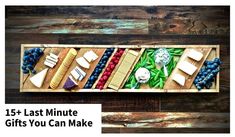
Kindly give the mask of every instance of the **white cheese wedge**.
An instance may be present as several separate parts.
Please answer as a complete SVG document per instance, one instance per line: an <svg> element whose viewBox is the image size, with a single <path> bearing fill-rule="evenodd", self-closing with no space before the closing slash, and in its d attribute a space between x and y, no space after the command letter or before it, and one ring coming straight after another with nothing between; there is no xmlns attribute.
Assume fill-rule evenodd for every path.
<svg viewBox="0 0 235 137"><path fill-rule="evenodd" d="M192 75L197 69L197 67L190 63L186 61L184 61L180 63L178 68L189 75Z"/></svg>
<svg viewBox="0 0 235 137"><path fill-rule="evenodd" d="M185 84L185 77L180 74L175 74L172 79L182 86L186 85Z"/></svg>
<svg viewBox="0 0 235 137"><path fill-rule="evenodd" d="M202 53L197 51L193 49L191 49L187 55L188 57L194 59L194 60L199 61L202 59L203 55Z"/></svg>
<svg viewBox="0 0 235 137"><path fill-rule="evenodd" d="M51 63L46 60L44 61L44 65L49 66L47 67L53 68L55 65Z"/></svg>
<svg viewBox="0 0 235 137"><path fill-rule="evenodd" d="M46 76L48 69L49 68L47 68L43 70L32 77L31 76L30 80L36 87L40 88L42 85Z"/></svg>
<svg viewBox="0 0 235 137"><path fill-rule="evenodd" d="M95 53L91 50L87 52L82 56L89 62L96 60L98 57L96 53Z"/></svg>
<svg viewBox="0 0 235 137"><path fill-rule="evenodd" d="M58 56L52 53L50 53L50 57L51 57L58 60Z"/></svg>
<svg viewBox="0 0 235 137"><path fill-rule="evenodd" d="M80 57L76 59L77 63L82 67L88 69L90 68L90 64L82 57Z"/></svg>

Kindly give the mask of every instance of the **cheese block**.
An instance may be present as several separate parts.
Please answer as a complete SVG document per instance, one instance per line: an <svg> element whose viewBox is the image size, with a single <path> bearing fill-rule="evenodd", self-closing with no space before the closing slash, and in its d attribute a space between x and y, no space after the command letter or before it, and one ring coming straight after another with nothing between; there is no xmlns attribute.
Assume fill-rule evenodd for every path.
<svg viewBox="0 0 235 137"><path fill-rule="evenodd" d="M52 53L50 53L50 57L51 57L58 60L58 56Z"/></svg>
<svg viewBox="0 0 235 137"><path fill-rule="evenodd" d="M96 60L98 58L97 54L96 54L95 54L92 50L88 51L82 56L89 62Z"/></svg>
<svg viewBox="0 0 235 137"><path fill-rule="evenodd" d="M52 61L56 63L58 62L58 59L56 59L50 56L47 56L46 59Z"/></svg>
<svg viewBox="0 0 235 137"><path fill-rule="evenodd" d="M197 67L190 63L186 61L182 61L179 65L179 67L178 68L189 75L192 75L197 69Z"/></svg>
<svg viewBox="0 0 235 137"><path fill-rule="evenodd" d="M188 52L187 56L192 59L198 61L200 61L202 59L203 55L202 53L197 51L193 49L192 49Z"/></svg>
<svg viewBox="0 0 235 137"><path fill-rule="evenodd" d="M58 61L58 56L52 53L50 53L50 56L46 56L46 60L44 61L44 65L49 66L47 67L53 68L56 64Z"/></svg>
<svg viewBox="0 0 235 137"><path fill-rule="evenodd" d="M78 73L77 74L81 75L79 76L81 77L77 80L81 81L86 75L86 74L82 69L77 66L76 66L74 70Z"/></svg>
<svg viewBox="0 0 235 137"><path fill-rule="evenodd" d="M82 67L88 69L90 68L90 64L86 61L84 57L80 57L76 59L77 63Z"/></svg>
<svg viewBox="0 0 235 137"><path fill-rule="evenodd" d="M45 61L50 63L54 65L56 65L56 62L46 59Z"/></svg>
<svg viewBox="0 0 235 137"><path fill-rule="evenodd" d="M42 85L47 73L48 69L49 68L47 68L43 70L37 74L30 78L30 80L36 87L40 88Z"/></svg>
<svg viewBox="0 0 235 137"><path fill-rule="evenodd" d="M185 77L179 74L175 74L172 79L182 86L186 85L185 84Z"/></svg>
<svg viewBox="0 0 235 137"><path fill-rule="evenodd" d="M80 75L74 70L73 70L70 72L74 79L77 80L78 80L81 75Z"/></svg>
<svg viewBox="0 0 235 137"><path fill-rule="evenodd" d="M71 71L72 76L77 80L81 81L86 75L86 74L82 69L77 66Z"/></svg>
<svg viewBox="0 0 235 137"><path fill-rule="evenodd" d="M47 67L53 68L55 65L51 63L46 60L44 61L44 65L49 66Z"/></svg>
<svg viewBox="0 0 235 137"><path fill-rule="evenodd" d="M71 75L70 75L66 81L63 87L65 89L70 90L75 87L78 86L77 82L73 79Z"/></svg>

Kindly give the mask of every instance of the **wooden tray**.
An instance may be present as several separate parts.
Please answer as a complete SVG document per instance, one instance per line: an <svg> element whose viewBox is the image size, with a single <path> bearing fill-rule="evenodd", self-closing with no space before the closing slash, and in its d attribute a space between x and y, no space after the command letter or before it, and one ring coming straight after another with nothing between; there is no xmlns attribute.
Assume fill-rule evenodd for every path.
<svg viewBox="0 0 235 137"><path fill-rule="evenodd" d="M88 77L85 77L81 83L80 83L78 88L76 88L71 91L64 90L62 87L63 84L67 78L71 70L77 65L75 59L73 62L65 76L66 79L63 79L58 89L54 90L50 89L48 84L44 85L40 89L31 84L29 80L30 76L29 74L26 75L22 73L21 69L20 72L20 92L121 92L144 93L150 93L154 92L159 93L218 93L219 91L219 74L217 74L216 80L213 85L211 89L203 89L199 91L193 86L189 89L152 89L147 86L141 86L142 89L120 89L116 90L110 89L105 89L101 90L97 89L82 89L80 88L84 85L91 74L96 65L99 61L106 48L114 47L115 48L126 48L137 49L141 50L141 54L143 53L144 49L149 48L163 48L161 47L170 48L193 48L198 47L202 49L203 48L211 48L211 50L207 58L208 59L210 60L216 57L219 57L220 53L220 50L219 45L73 45L53 44L22 44L21 47L21 60L22 62L23 54L25 49L39 47L43 49L44 53L48 53L52 51L58 54L62 54L61 62L60 60L54 69L49 69L48 73L52 76L55 73L63 59L63 58L66 54L69 48L73 48L77 49L78 53L78 55L76 56L83 54L79 52L85 52L85 50L92 49L94 50L99 49L96 53L98 53L99 57L96 61L92 63L91 68L92 69L87 70ZM38 71L42 70L46 67L43 64L46 54L44 54L34 68ZM46 78L47 83L51 80L50 78ZM130 70L128 74L129 75L130 74L132 70ZM136 59L135 64L139 61L137 60ZM137 58L139 59L141 55ZM112 73L111 77L114 74ZM107 83L106 86L104 87L107 87Z"/></svg>

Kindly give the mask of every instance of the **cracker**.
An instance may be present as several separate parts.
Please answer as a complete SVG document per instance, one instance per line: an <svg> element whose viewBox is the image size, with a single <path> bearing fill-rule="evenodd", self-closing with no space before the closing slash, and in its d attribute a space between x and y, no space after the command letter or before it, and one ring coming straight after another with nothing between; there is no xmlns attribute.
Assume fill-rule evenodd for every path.
<svg viewBox="0 0 235 137"><path fill-rule="evenodd" d="M69 67L72 63L77 54L77 51L73 48L71 48L67 54L65 58L55 74L52 79L50 83L50 87L53 89L56 89L62 80L67 71Z"/></svg>

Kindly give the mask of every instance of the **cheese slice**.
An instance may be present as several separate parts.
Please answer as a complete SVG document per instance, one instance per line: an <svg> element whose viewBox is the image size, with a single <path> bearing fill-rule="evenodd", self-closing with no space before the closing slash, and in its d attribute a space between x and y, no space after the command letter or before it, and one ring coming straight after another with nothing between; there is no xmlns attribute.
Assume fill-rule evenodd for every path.
<svg viewBox="0 0 235 137"><path fill-rule="evenodd" d="M77 80L78 80L81 75L76 72L76 70L73 70L70 72L73 77Z"/></svg>
<svg viewBox="0 0 235 137"><path fill-rule="evenodd" d="M98 58L97 54L96 54L95 54L92 50L88 51L82 56L89 62L96 60Z"/></svg>
<svg viewBox="0 0 235 137"><path fill-rule="evenodd" d="M202 53L197 51L193 49L191 49L188 54L187 56L192 59L197 60L195 61L200 61L202 59L203 55Z"/></svg>
<svg viewBox="0 0 235 137"><path fill-rule="evenodd" d="M178 68L189 75L192 75L197 69L197 67L190 63L186 61L184 61L180 63Z"/></svg>
<svg viewBox="0 0 235 137"><path fill-rule="evenodd" d="M180 74L175 74L172 79L182 86L186 85L185 84L185 77Z"/></svg>
<svg viewBox="0 0 235 137"><path fill-rule="evenodd" d="M30 80L36 87L40 88L42 85L47 73L48 69L49 68L47 68L43 70L37 74L30 78Z"/></svg>
<svg viewBox="0 0 235 137"><path fill-rule="evenodd" d="M50 56L47 56L46 59L52 61L56 63L58 62L58 59L56 59Z"/></svg>
<svg viewBox="0 0 235 137"><path fill-rule="evenodd" d="M51 63L46 60L44 61L44 65L49 66L47 67L53 68L55 65Z"/></svg>
<svg viewBox="0 0 235 137"><path fill-rule="evenodd" d="M56 62L46 59L45 61L46 61L54 65L56 65Z"/></svg>
<svg viewBox="0 0 235 137"><path fill-rule="evenodd" d="M82 67L88 69L90 68L90 64L83 58L85 57L80 57L76 59L77 63Z"/></svg>
<svg viewBox="0 0 235 137"><path fill-rule="evenodd" d="M52 53L50 53L50 57L51 57L58 60L58 56Z"/></svg>
<svg viewBox="0 0 235 137"><path fill-rule="evenodd" d="M86 76L86 74L82 69L77 66L76 66L74 70L81 76L77 79L80 81Z"/></svg>
<svg viewBox="0 0 235 137"><path fill-rule="evenodd" d="M81 81L86 75L86 74L82 69L77 66L71 71L72 76L77 80Z"/></svg>

